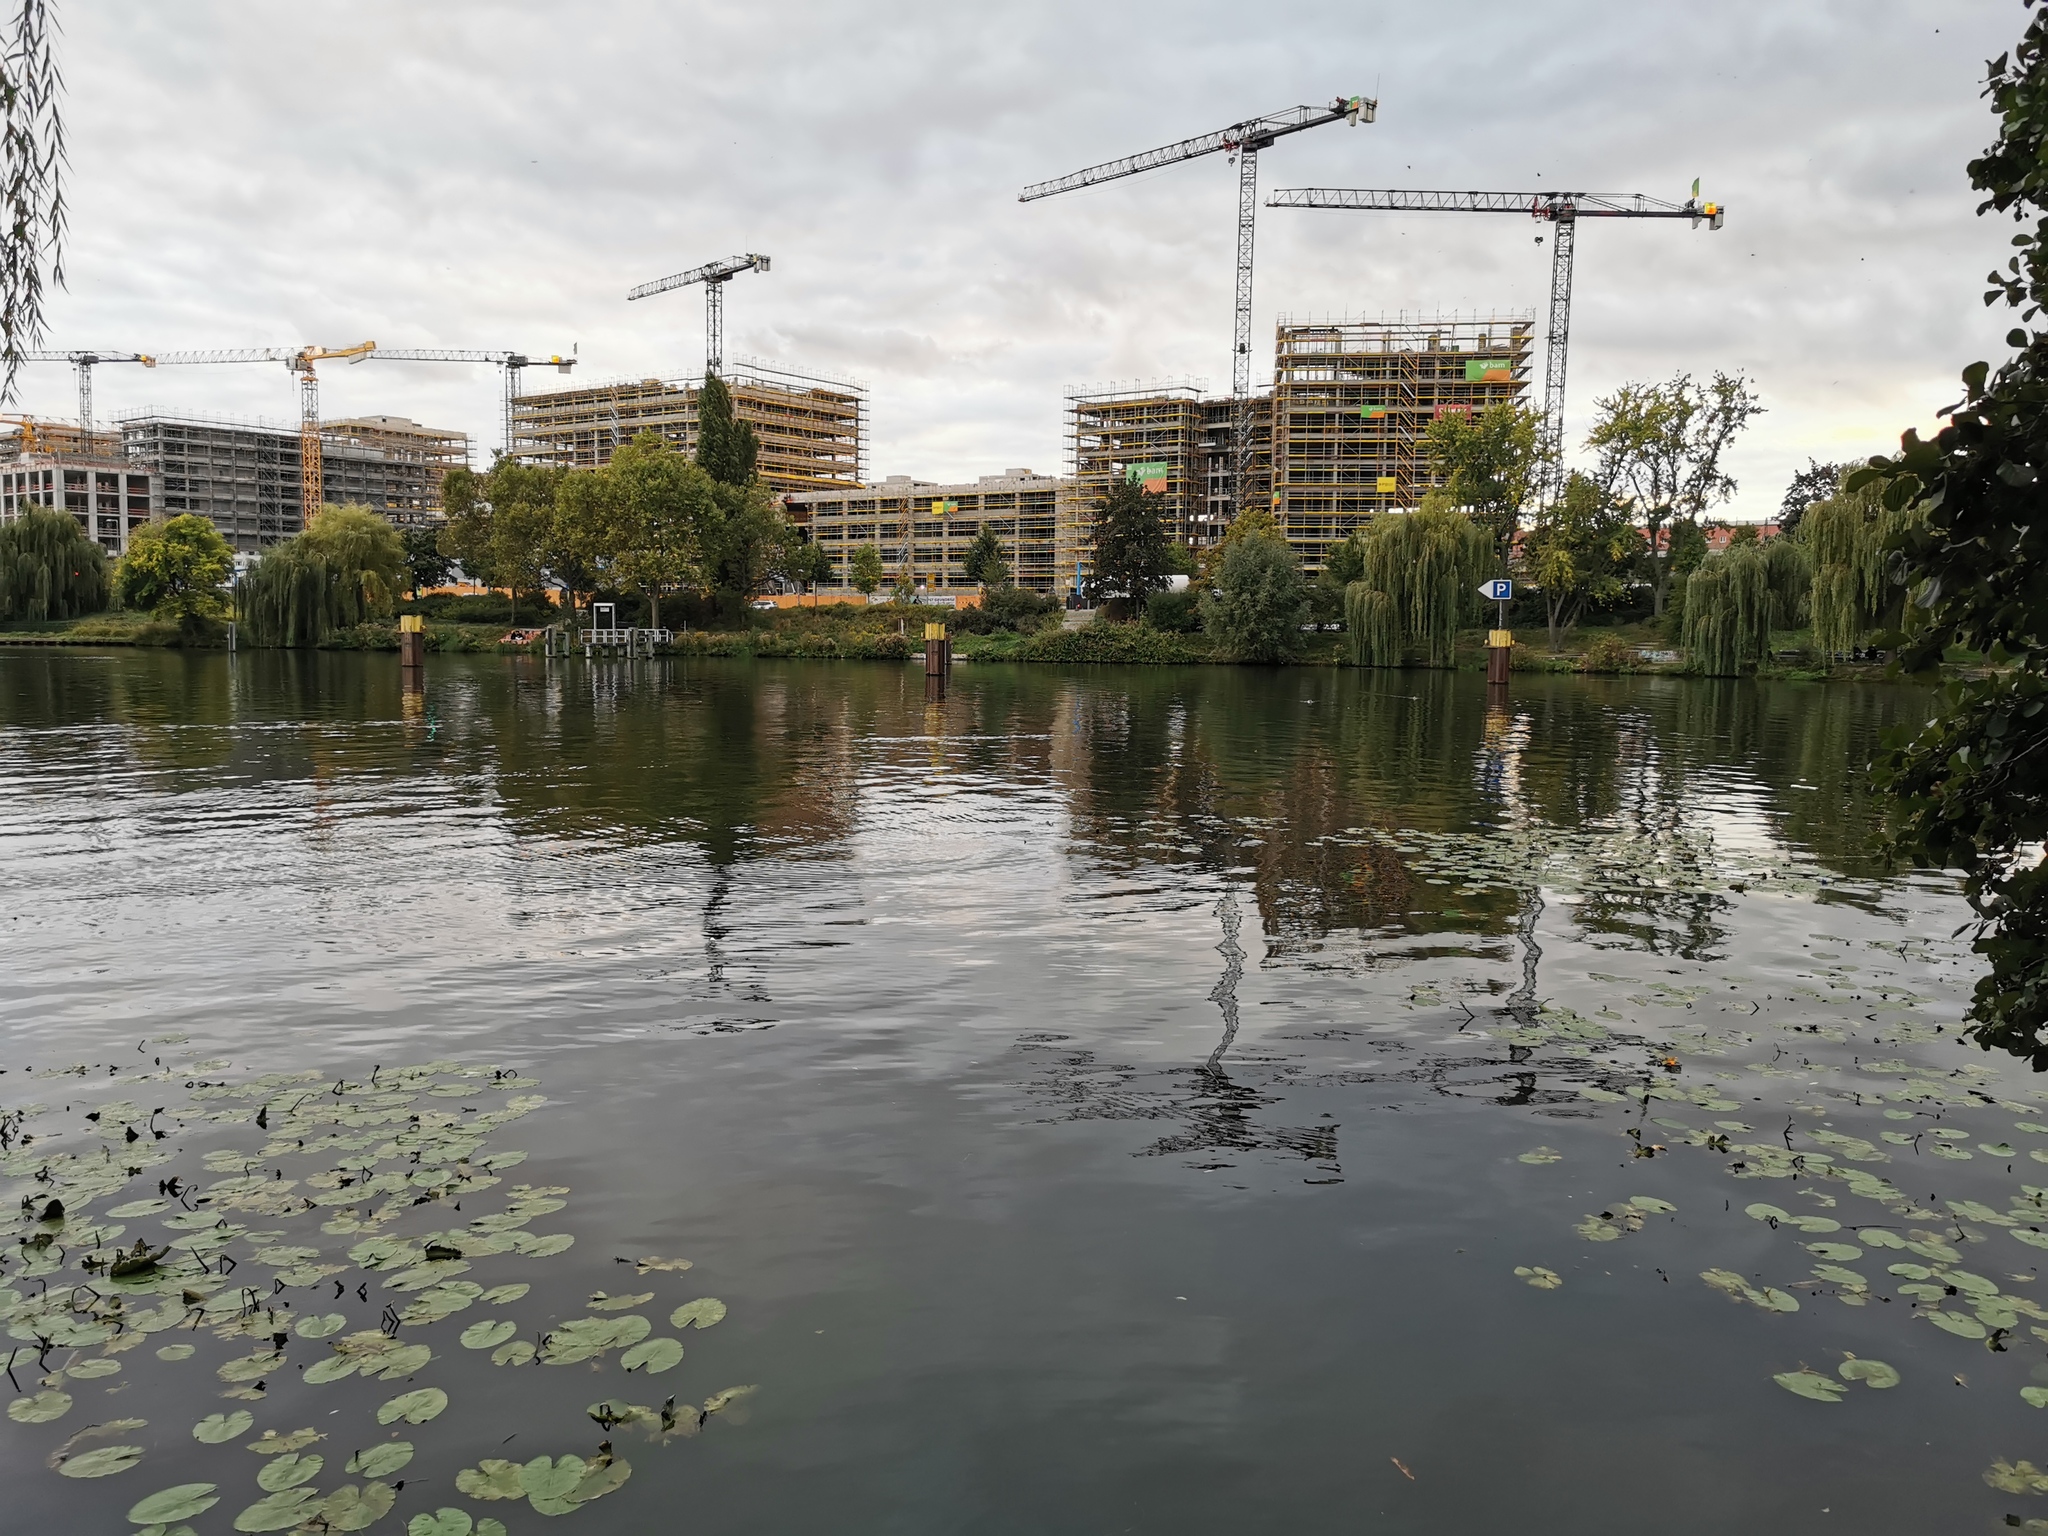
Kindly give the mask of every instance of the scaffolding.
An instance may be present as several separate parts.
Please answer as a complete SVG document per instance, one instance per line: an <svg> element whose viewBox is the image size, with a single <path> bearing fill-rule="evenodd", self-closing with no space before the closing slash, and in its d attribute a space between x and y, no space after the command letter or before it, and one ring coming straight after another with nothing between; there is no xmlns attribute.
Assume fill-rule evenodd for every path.
<svg viewBox="0 0 2048 1536"><path fill-rule="evenodd" d="M1523 402L1529 387L1534 317L1532 311L1487 314L1408 316L1376 320L1297 321L1282 316L1277 329L1272 454L1280 469L1273 499L1284 532L1309 570L1321 569L1329 547L1383 511L1413 508L1439 480L1430 470L1423 439L1432 421L1447 415L1476 413L1494 404Z"/></svg>
<svg viewBox="0 0 2048 1536"><path fill-rule="evenodd" d="M760 447L757 470L771 489L783 495L860 486L868 452L868 412L865 386L854 382L794 373L743 360L720 376L732 394L736 417L754 427ZM513 456L524 463L594 468L609 462L615 449L650 429L682 453L696 452L701 379L669 380L647 378L520 396L513 404Z"/></svg>
<svg viewBox="0 0 2048 1536"><path fill-rule="evenodd" d="M798 493L787 499L793 520L808 526L812 541L825 551L834 569L828 587L839 592L851 591L850 564L853 552L872 543L882 557L887 587L900 583L940 591L972 591L963 566L967 550L984 524L994 531L1015 584L1044 594L1055 590L1056 501L1064 482L1024 469L1011 469L967 483L940 485L900 476L852 491Z"/></svg>

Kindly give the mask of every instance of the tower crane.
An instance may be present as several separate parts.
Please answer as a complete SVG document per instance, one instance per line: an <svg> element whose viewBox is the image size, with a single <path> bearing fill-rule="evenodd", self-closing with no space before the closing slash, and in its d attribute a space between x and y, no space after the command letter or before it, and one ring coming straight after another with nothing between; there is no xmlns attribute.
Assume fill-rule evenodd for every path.
<svg viewBox="0 0 2048 1536"><path fill-rule="evenodd" d="M1553 225L1553 254L1549 309L1542 437L1551 474L1550 494L1559 497L1563 487L1563 420L1576 224L1580 218L1687 219L1695 229L1703 222L1713 231L1723 227L1725 205L1699 199L1697 181L1691 198L1679 204L1639 194L1605 194L1578 192L1507 192L1305 188L1277 190L1267 206L1389 212L1519 213Z"/></svg>
<svg viewBox="0 0 2048 1536"><path fill-rule="evenodd" d="M157 359L148 355L129 352L84 350L46 351L39 350L22 353L24 360L32 362L69 362L75 366L77 377L79 408L79 424L88 441L93 429L92 367L100 363L134 363L149 367L157 366Z"/></svg>
<svg viewBox="0 0 2048 1536"><path fill-rule="evenodd" d="M522 371L528 367L552 367L566 375L576 364L577 358L562 359L558 354L544 357L515 352L419 349L378 349L371 355L377 360L436 362L492 363L503 370L503 454L509 460L513 449L513 419L515 403L521 393Z"/></svg>
<svg viewBox="0 0 2048 1536"><path fill-rule="evenodd" d="M1234 512L1246 506L1251 462L1250 345L1258 154L1284 136L1340 120L1355 125L1376 120L1377 100L1356 96L1336 99L1326 107L1299 106L1262 117L1245 120L1208 134L1077 171L1069 175L1025 187L1018 201L1028 202L1220 152L1233 157L1239 169L1233 357L1232 500Z"/></svg>
<svg viewBox="0 0 2048 1536"><path fill-rule="evenodd" d="M702 282L706 293L706 379L717 375L722 363L722 290L725 283L738 274L750 270L766 273L770 270L770 258L762 254L748 254L712 263L632 288L627 295L628 302Z"/></svg>

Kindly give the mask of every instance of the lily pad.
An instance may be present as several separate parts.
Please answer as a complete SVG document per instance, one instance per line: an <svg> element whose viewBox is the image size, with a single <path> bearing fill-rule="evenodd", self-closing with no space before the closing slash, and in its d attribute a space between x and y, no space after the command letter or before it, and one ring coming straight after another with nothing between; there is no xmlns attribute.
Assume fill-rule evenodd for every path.
<svg viewBox="0 0 2048 1536"><path fill-rule="evenodd" d="M195 1347L189 1344L171 1344L159 1348L156 1352L158 1358L167 1361L177 1361L189 1358L195 1353Z"/></svg>
<svg viewBox="0 0 2048 1536"><path fill-rule="evenodd" d="M294 1331L301 1337L314 1339L327 1337L339 1331L347 1323L344 1314L329 1314L303 1317L296 1323Z"/></svg>
<svg viewBox="0 0 2048 1536"><path fill-rule="evenodd" d="M531 1341L517 1340L503 1345L493 1351L491 1358L494 1364L503 1365L522 1366L533 1362L537 1353L536 1347Z"/></svg>
<svg viewBox="0 0 2048 1536"><path fill-rule="evenodd" d="M403 1468L412 1460L414 1453L413 1443L401 1440L394 1440L380 1443L355 1453L345 1465L344 1471L349 1474L373 1478L384 1477Z"/></svg>
<svg viewBox="0 0 2048 1536"><path fill-rule="evenodd" d="M1976 1318L1946 1311L1929 1310L1922 1313L1934 1325L1960 1337L1983 1340L1987 1335L1987 1328Z"/></svg>
<svg viewBox="0 0 2048 1536"><path fill-rule="evenodd" d="M302 1380L312 1384L322 1384L355 1374L362 1362L354 1357L335 1355L317 1361L304 1372Z"/></svg>
<svg viewBox="0 0 2048 1536"><path fill-rule="evenodd" d="M1863 1249L1849 1244L1830 1242L1804 1244L1809 1252L1822 1259L1839 1262L1855 1261L1863 1256Z"/></svg>
<svg viewBox="0 0 2048 1536"><path fill-rule="evenodd" d="M481 1527L474 1525L468 1512L459 1508L445 1507L431 1513L421 1513L412 1517L406 1528L407 1536L475 1536ZM485 1525L499 1525L496 1521L486 1520Z"/></svg>
<svg viewBox="0 0 2048 1536"><path fill-rule="evenodd" d="M456 1474L456 1485L459 1491L471 1498L488 1501L516 1499L524 1496L523 1470L520 1464L498 1459L484 1459L476 1468L464 1468Z"/></svg>
<svg viewBox="0 0 2048 1536"><path fill-rule="evenodd" d="M66 1378L85 1379L94 1379L118 1373L121 1368L119 1360L103 1357L95 1357L75 1362L63 1370Z"/></svg>
<svg viewBox="0 0 2048 1536"><path fill-rule="evenodd" d="M481 1320L469 1326L460 1334L460 1341L466 1349L492 1349L510 1339L517 1331L516 1323L508 1319Z"/></svg>
<svg viewBox="0 0 2048 1536"><path fill-rule="evenodd" d="M322 1435L310 1427L305 1427L280 1436L275 1430L268 1429L255 1441L245 1447L254 1454L266 1456L294 1453L322 1439Z"/></svg>
<svg viewBox="0 0 2048 1536"><path fill-rule="evenodd" d="M1653 1214L1666 1214L1674 1212L1677 1208L1675 1205L1655 1197L1631 1195L1628 1202L1639 1210Z"/></svg>
<svg viewBox="0 0 2048 1536"><path fill-rule="evenodd" d="M650 1374L659 1374L672 1368L682 1360L685 1351L679 1341L666 1337L654 1337L628 1348L620 1357L620 1365L628 1372L644 1369Z"/></svg>
<svg viewBox="0 0 2048 1536"><path fill-rule="evenodd" d="M497 1286L483 1292L479 1299L485 1304L494 1306L508 1304L524 1297L532 1289L528 1283L521 1282Z"/></svg>
<svg viewBox="0 0 2048 1536"><path fill-rule="evenodd" d="M2034 1386L2020 1388L2020 1395L2028 1404L2037 1408L2048 1407L2048 1387Z"/></svg>
<svg viewBox="0 0 2048 1536"><path fill-rule="evenodd" d="M193 1518L219 1503L216 1484L197 1482L168 1487L136 1503L127 1513L127 1520L138 1525L161 1525Z"/></svg>
<svg viewBox="0 0 2048 1536"><path fill-rule="evenodd" d="M1555 1149L1547 1146L1541 1146L1519 1155L1517 1160L1525 1164L1542 1165L1553 1163L1561 1160L1562 1154Z"/></svg>
<svg viewBox="0 0 2048 1536"><path fill-rule="evenodd" d="M263 1533L287 1530L302 1523L312 1515L319 1496L316 1490L308 1488L295 1488L273 1493L242 1511L234 1520L234 1530L245 1533Z"/></svg>
<svg viewBox="0 0 2048 1536"><path fill-rule="evenodd" d="M366 1529L388 1513L396 1501L396 1489L383 1483L369 1482L361 1486L345 1485L328 1494L318 1507L317 1518L329 1532L354 1532Z"/></svg>
<svg viewBox="0 0 2048 1536"><path fill-rule="evenodd" d="M1845 1381L1862 1381L1872 1389L1886 1389L1897 1385L1901 1379L1899 1372L1887 1363L1875 1359L1851 1358L1843 1362L1836 1370Z"/></svg>
<svg viewBox="0 0 2048 1536"><path fill-rule="evenodd" d="M1819 1402L1834 1403L1840 1401L1846 1389L1841 1382L1810 1369L1803 1369L1796 1371L1776 1374L1771 1378L1787 1391Z"/></svg>
<svg viewBox="0 0 2048 1536"><path fill-rule="evenodd" d="M68 1458L57 1467L60 1474L66 1477L84 1479L104 1477L125 1471L139 1463L145 1453L141 1447L126 1445L99 1447Z"/></svg>
<svg viewBox="0 0 2048 1536"><path fill-rule="evenodd" d="M313 1480L324 1466L324 1458L316 1453L288 1453L268 1461L259 1473L257 1479L259 1486L267 1492L278 1492L297 1487Z"/></svg>
<svg viewBox="0 0 2048 1536"><path fill-rule="evenodd" d="M30 1396L18 1397L9 1402L7 1413L10 1420L19 1423L42 1423L54 1421L68 1412L74 1402L71 1396L55 1389L43 1389Z"/></svg>
<svg viewBox="0 0 2048 1536"><path fill-rule="evenodd" d="M643 1293L632 1295L610 1296L600 1291L593 1294L588 1304L592 1312L614 1312L629 1311L653 1299L654 1293Z"/></svg>
<svg viewBox="0 0 2048 1536"><path fill-rule="evenodd" d="M202 1443L219 1444L238 1438L252 1426L254 1416L247 1410L237 1410L225 1415L218 1413L208 1415L195 1425L192 1432L194 1438Z"/></svg>
<svg viewBox="0 0 2048 1536"><path fill-rule="evenodd" d="M448 1399L446 1392L439 1388L429 1387L399 1395L378 1408L376 1415L379 1424L387 1425L400 1420L412 1424L421 1424L436 1418L447 1407Z"/></svg>
<svg viewBox="0 0 2048 1536"><path fill-rule="evenodd" d="M711 1327L725 1317L728 1308L721 1300L706 1297L694 1300L676 1309L671 1315L671 1325L677 1328L693 1326L701 1329Z"/></svg>

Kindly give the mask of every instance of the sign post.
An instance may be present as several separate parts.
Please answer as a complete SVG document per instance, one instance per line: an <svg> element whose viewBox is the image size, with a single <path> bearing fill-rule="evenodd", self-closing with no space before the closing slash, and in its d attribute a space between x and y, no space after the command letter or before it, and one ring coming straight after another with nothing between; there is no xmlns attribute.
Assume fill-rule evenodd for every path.
<svg viewBox="0 0 2048 1536"><path fill-rule="evenodd" d="M1496 602L1498 606L1497 626L1489 632L1487 654L1487 681L1490 686L1505 687L1509 680L1513 643L1512 631L1507 627L1507 607L1513 596L1513 582L1505 577L1480 584L1478 590L1483 599Z"/></svg>

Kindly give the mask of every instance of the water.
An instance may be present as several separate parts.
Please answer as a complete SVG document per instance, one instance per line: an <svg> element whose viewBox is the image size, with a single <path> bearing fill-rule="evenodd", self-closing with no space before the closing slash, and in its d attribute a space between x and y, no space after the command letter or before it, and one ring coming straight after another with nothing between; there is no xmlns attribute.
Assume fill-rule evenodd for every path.
<svg viewBox="0 0 2048 1536"><path fill-rule="evenodd" d="M1347 1530L1987 1531L2048 1501L1985 1485L1994 1460L2047 1459L2048 1421L2019 1392L2048 1378L2028 1185L2048 1178L2036 1080L1953 1039L1973 978L1953 879L1877 865L1852 761L1927 705L1916 689L1519 677L1505 713L1469 678L1314 671L959 668L951 701L928 708L908 667L437 659L414 696L385 656L0 654L0 1109L45 1103L5 1165L11 1211L45 1153L166 1158L70 1213L48 1249L9 1246L18 1387L74 1399L53 1422L1 1423L6 1531L126 1530L129 1506L169 1484L214 1483L207 1533L266 1496L248 1441L310 1427L324 1499L351 1453L401 1434L416 1447L380 1532L443 1506L535 1530L532 1502L467 1498L455 1477L485 1460L598 1455L591 1403L692 1404L750 1385L690 1437L626 1423L608 1434L631 1479L574 1510L573 1529L932 1532ZM337 1151L298 1152L317 1094L434 1060L537 1078L538 1088L447 1078L409 1110L453 1118L546 1097L469 1147L356 1152L429 1194L350 1206ZM114 1205L158 1197L114 1245L241 1227L230 1273L174 1277L135 1303L182 1315L139 1345L38 1348L63 1290ZM574 1236L566 1253L469 1255L468 1286L532 1285L517 1301L394 1288L347 1253L367 1235L449 1234L504 1206L516 1183L569 1191L519 1232ZM529 1342L586 1317L640 1316L687 1351L673 1370L623 1372L618 1348L577 1364L496 1365L462 1330L501 1317ZM337 1312L345 1340L433 1293L456 1310L395 1329L434 1357L403 1380L302 1380L332 1349L292 1320ZM1771 1378L1855 1355L1896 1366L1901 1385L1810 1402ZM63 1447L137 1446L141 1464L92 1480L50 1469ZM430 1386L450 1401L429 1423L377 1425L379 1403ZM218 1367L269 1348L289 1340L244 1399ZM253 1427L218 1446L190 1438L202 1416L247 1409ZM730 1309L712 1329L671 1326L670 1310L700 1296ZM584 1306L596 1291L651 1298L611 1314ZM1837 1232L1751 1219L1758 1202ZM305 1071L318 1081L248 1091L256 1077ZM686 1273L617 1261L688 1257Z"/></svg>

